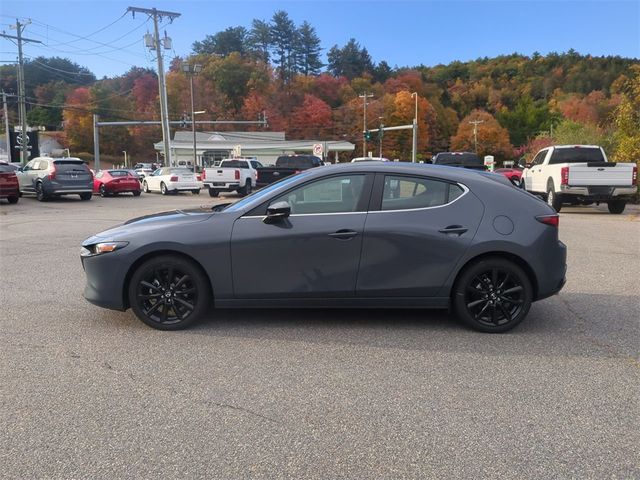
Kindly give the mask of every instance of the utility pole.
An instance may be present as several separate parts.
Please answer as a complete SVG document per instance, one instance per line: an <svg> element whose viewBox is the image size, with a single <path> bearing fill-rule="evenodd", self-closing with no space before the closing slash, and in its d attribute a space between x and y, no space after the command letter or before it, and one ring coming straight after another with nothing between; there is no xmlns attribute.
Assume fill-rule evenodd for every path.
<svg viewBox="0 0 640 480"><path fill-rule="evenodd" d="M418 94L419 93L415 92L411 94L415 99L415 110L413 122L413 126L412 149L412 163L416 163L417 159L417 145L418 125L417 121L418 115Z"/></svg>
<svg viewBox="0 0 640 480"><path fill-rule="evenodd" d="M2 93L3 101L4 123L5 123L6 139L6 149L8 158L6 162L11 163L11 147L10 136L9 125L8 110L6 98L6 94L3 89Z"/></svg>
<svg viewBox="0 0 640 480"><path fill-rule="evenodd" d="M369 94L365 91L362 95L359 95L359 98L363 98L363 157L367 157L367 151L366 147L367 141L366 137L367 127L367 121L366 112L367 102L367 98L372 98L374 94Z"/></svg>
<svg viewBox="0 0 640 480"><path fill-rule="evenodd" d="M21 161L22 165L26 165L28 158L28 147L29 139L27 130L26 109L25 87L24 68L22 47L23 42L42 43L40 41L22 37L22 33L24 29L31 21L29 20L27 24L21 24L16 18L16 25L10 27L16 29L17 36L8 35L3 33L0 37L6 38L12 41L15 40L18 48L18 90L19 112L19 116L21 127L20 137L21 153Z"/></svg>
<svg viewBox="0 0 640 480"><path fill-rule="evenodd" d="M485 122L482 120L474 120L467 123L472 124L473 124L474 144L475 153L477 154L478 149L477 146L477 127L480 123L481 124Z"/></svg>
<svg viewBox="0 0 640 480"><path fill-rule="evenodd" d="M158 26L158 19L162 20L163 17L168 17L171 22L182 14L178 13L158 10L155 8L150 9L135 7L128 7L127 11L132 13L134 17L136 12L142 13L146 14L153 19L154 29L153 45L146 45L151 48L155 48L158 66L159 92L161 112L162 132L165 158L166 166L172 166L170 146L170 130L168 114L168 107L163 59ZM164 45L164 49L169 48L170 41L167 37L165 32Z"/></svg>
<svg viewBox="0 0 640 480"><path fill-rule="evenodd" d="M183 63L182 68L183 72L189 77L190 83L191 116L191 121L193 140L193 163L194 169L197 165L198 167L197 154L196 129L195 118L196 113L194 107L194 76L198 75L202 70L203 66L200 64L195 64ZM203 113L202 111L197 113Z"/></svg>

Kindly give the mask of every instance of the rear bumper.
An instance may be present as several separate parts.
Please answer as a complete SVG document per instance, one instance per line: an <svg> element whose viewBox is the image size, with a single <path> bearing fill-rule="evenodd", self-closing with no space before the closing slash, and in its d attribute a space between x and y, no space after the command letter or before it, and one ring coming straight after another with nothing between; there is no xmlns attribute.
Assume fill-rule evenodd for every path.
<svg viewBox="0 0 640 480"><path fill-rule="evenodd" d="M223 185L214 185L215 182L207 182L205 183L204 184L205 188L212 189L217 191L228 192L235 191L241 188L239 183L226 183Z"/></svg>
<svg viewBox="0 0 640 480"><path fill-rule="evenodd" d="M571 186L563 185L560 190L563 195L581 197L593 199L602 198L609 198L613 196L619 196L632 195L637 192L637 187L633 186L618 187L612 186ZM590 193L589 188L611 188L611 193L598 194Z"/></svg>
<svg viewBox="0 0 640 480"><path fill-rule="evenodd" d="M0 187L0 198L4 198L8 197L19 196L19 190L18 186L17 186L9 188L7 187Z"/></svg>
<svg viewBox="0 0 640 480"><path fill-rule="evenodd" d="M171 191L189 191L198 189L198 190L202 188L202 183L198 182L189 183L183 182L178 183L176 182L168 182L166 185L167 189Z"/></svg>

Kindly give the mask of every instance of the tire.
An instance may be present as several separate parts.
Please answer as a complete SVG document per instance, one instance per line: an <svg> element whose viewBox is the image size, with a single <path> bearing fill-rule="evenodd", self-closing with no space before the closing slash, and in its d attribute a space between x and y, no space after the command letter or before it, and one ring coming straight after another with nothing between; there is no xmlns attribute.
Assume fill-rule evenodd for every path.
<svg viewBox="0 0 640 480"><path fill-rule="evenodd" d="M530 280L524 271L516 264L508 260L497 257L490 257L480 260L466 267L457 280L453 290L452 304L457 317L467 325L476 330L489 333L500 333L510 330L519 324L527 315L533 299L533 291Z"/></svg>
<svg viewBox="0 0 640 480"><path fill-rule="evenodd" d="M146 261L135 270L128 286L128 293L129 303L136 316L143 322L149 326L160 330L179 330L187 327L199 319L208 309L210 304L211 292L207 278L200 268L191 261L179 256L171 255L160 255Z"/></svg>
<svg viewBox="0 0 640 480"><path fill-rule="evenodd" d="M169 191L163 181L160 186L160 190L162 195L168 195Z"/></svg>
<svg viewBox="0 0 640 480"><path fill-rule="evenodd" d="M36 185L35 191L37 200L43 202L48 200L48 197L44 191L44 187L43 187L42 183L38 182Z"/></svg>
<svg viewBox="0 0 640 480"><path fill-rule="evenodd" d="M20 195L14 195L16 196L11 196L7 197L7 199L10 204L14 204L18 203L20 197L18 196Z"/></svg>
<svg viewBox="0 0 640 480"><path fill-rule="evenodd" d="M99 189L99 193L102 198L107 197L108 195L106 188L104 184L101 184Z"/></svg>
<svg viewBox="0 0 640 480"><path fill-rule="evenodd" d="M607 202L608 209L611 214L622 214L625 209L627 201L623 200L611 200Z"/></svg>
<svg viewBox="0 0 640 480"><path fill-rule="evenodd" d="M247 182L244 187L243 187L238 190L238 194L243 197L248 195L251 194L252 190L251 182L249 181L247 181Z"/></svg>
<svg viewBox="0 0 640 480"><path fill-rule="evenodd" d="M219 197L219 191L215 190L216 189L209 188L208 190L210 197Z"/></svg>
<svg viewBox="0 0 640 480"><path fill-rule="evenodd" d="M550 183L547 188L547 204L553 208L556 212L560 212L562 205L562 201L561 194L556 194L555 192L553 183Z"/></svg>
<svg viewBox="0 0 640 480"><path fill-rule="evenodd" d="M134 191L132 192L134 197L139 197L141 195L141 191L139 189L138 191Z"/></svg>
<svg viewBox="0 0 640 480"><path fill-rule="evenodd" d="M82 201L86 201L91 200L92 196L92 193L90 192L85 193L79 194L80 198Z"/></svg>
<svg viewBox="0 0 640 480"><path fill-rule="evenodd" d="M150 191L148 185L146 181L143 181L143 190L145 193L149 193Z"/></svg>
<svg viewBox="0 0 640 480"><path fill-rule="evenodd" d="M194 189L196 190L192 190L192 194L197 195L201 194L200 193L200 189Z"/></svg>

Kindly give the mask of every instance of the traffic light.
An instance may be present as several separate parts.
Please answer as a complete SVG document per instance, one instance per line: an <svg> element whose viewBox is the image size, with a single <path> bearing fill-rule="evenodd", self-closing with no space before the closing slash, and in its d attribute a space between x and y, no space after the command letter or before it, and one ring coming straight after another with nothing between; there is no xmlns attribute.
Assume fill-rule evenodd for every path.
<svg viewBox="0 0 640 480"><path fill-rule="evenodd" d="M367 129L364 133L364 139L368 141L372 140L373 136L372 132L368 130Z"/></svg>

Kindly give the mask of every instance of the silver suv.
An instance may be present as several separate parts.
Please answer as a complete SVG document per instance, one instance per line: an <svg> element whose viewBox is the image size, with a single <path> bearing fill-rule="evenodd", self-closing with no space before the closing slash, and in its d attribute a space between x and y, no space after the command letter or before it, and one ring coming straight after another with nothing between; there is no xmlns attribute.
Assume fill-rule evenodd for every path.
<svg viewBox="0 0 640 480"><path fill-rule="evenodd" d="M45 201L49 198L62 195L78 194L82 200L91 200L93 188L93 175L87 166L80 158L60 158L38 157L33 159L17 172L21 194L35 194L39 201Z"/></svg>

